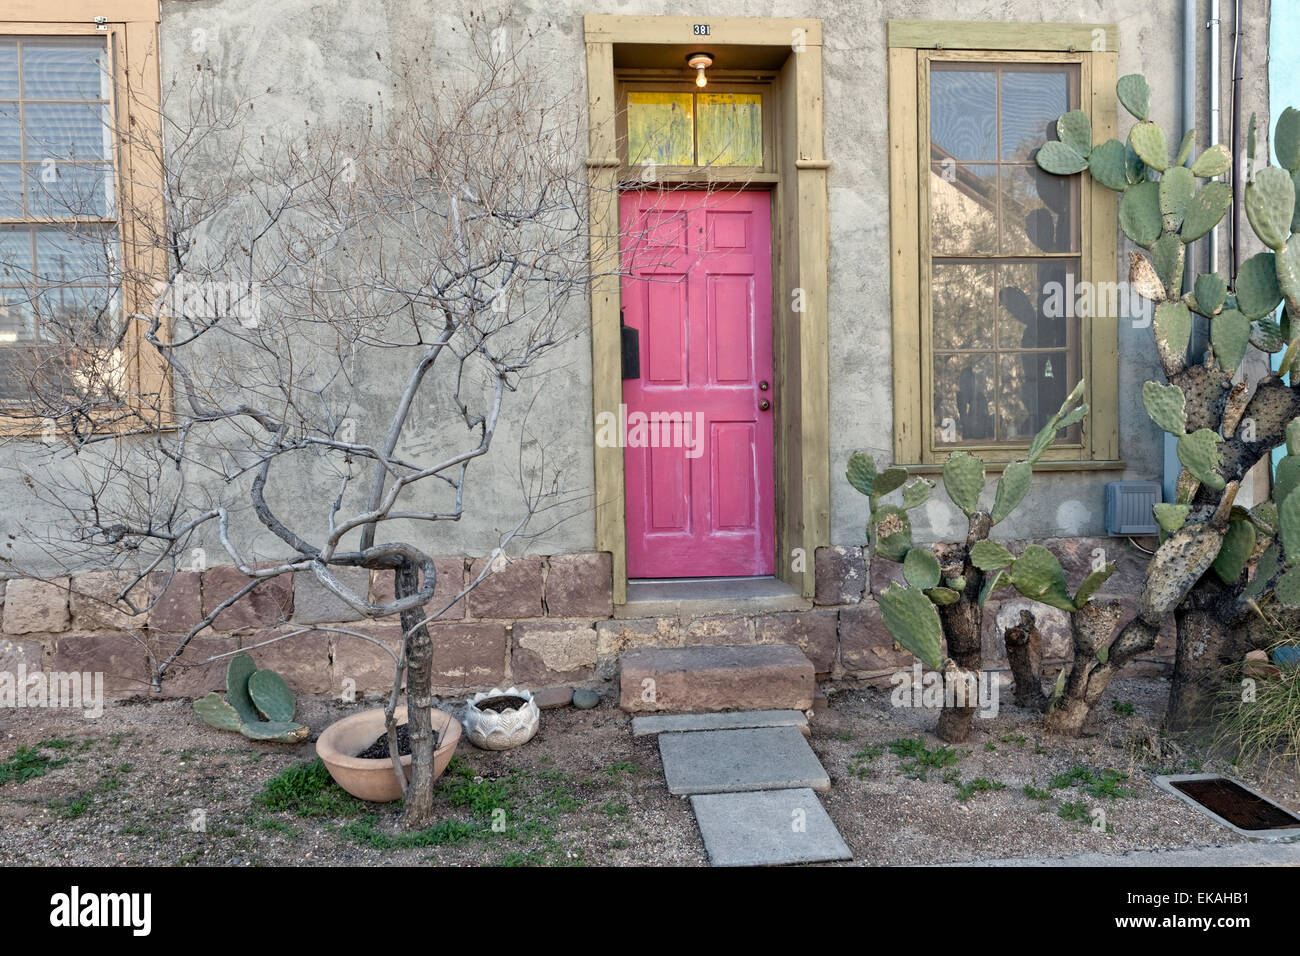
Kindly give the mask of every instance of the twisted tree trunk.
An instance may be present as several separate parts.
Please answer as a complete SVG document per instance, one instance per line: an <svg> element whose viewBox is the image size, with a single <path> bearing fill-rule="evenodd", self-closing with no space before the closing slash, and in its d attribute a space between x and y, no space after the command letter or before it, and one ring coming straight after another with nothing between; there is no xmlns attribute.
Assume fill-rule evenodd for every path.
<svg viewBox="0 0 1300 956"><path fill-rule="evenodd" d="M1041 634L1037 627L1035 615L1028 610L1020 610L1020 623L1004 629L1004 639L1009 665L1013 675L1015 702L1019 706L1039 711L1046 710L1048 699L1042 688L1041 665Z"/></svg>
<svg viewBox="0 0 1300 956"><path fill-rule="evenodd" d="M982 667L982 609L979 604L979 595L984 583L984 574L972 564L969 557L970 549L976 542L987 538L992 526L988 512L976 512L970 516L968 537L964 546L952 562L943 562L943 575L948 578L962 577L966 581L958 602L937 607L947 644L947 656L955 662L959 669L979 675ZM965 742L971 734L973 716L977 708L973 706L944 706L939 718L935 733L943 740L953 743Z"/></svg>
<svg viewBox="0 0 1300 956"><path fill-rule="evenodd" d="M1139 616L1128 622L1113 641L1108 640L1116 625L1122 606L1117 602L1098 603L1090 602L1071 617L1075 649L1073 662L1062 695L1054 702L1045 720L1045 728L1048 732L1068 736L1080 736L1091 710L1100 699L1109 683L1130 660L1153 647L1160 627ZM1098 649L1106 647L1104 663L1098 656Z"/></svg>
<svg viewBox="0 0 1300 956"><path fill-rule="evenodd" d="M419 829L431 825L434 775L434 752L436 748L436 735L433 729L431 711L432 706L433 644L427 625L422 623L425 615L422 607L402 611L400 616L402 627L407 634L407 715L412 754L411 778L405 792L403 824L409 829ZM398 599L419 593L419 569L412 561L404 560L395 574L395 594Z"/></svg>

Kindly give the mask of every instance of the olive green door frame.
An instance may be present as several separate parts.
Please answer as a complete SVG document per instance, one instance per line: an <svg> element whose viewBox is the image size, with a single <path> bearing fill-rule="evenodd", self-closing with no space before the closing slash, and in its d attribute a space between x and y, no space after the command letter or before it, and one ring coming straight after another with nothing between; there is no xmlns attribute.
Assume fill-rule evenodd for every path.
<svg viewBox="0 0 1300 956"><path fill-rule="evenodd" d="M743 66L775 71L772 100L776 115L775 175L751 177L750 182L772 188L773 230L776 574L807 598L813 596L815 552L830 540L829 417L827 299L829 240L826 160L823 154L821 21L816 19L589 15L584 17L588 94L591 253L597 278L591 289L591 328L593 363L593 416L617 410L622 398L618 256L618 195L622 162L617 135L616 51L622 67L661 66L662 52L673 46L713 51L734 46ZM627 603L624 450L619 447L601 447L594 444L596 548L612 553L614 603ZM706 170L701 182L722 183L725 177ZM742 62L752 53L756 63Z"/></svg>

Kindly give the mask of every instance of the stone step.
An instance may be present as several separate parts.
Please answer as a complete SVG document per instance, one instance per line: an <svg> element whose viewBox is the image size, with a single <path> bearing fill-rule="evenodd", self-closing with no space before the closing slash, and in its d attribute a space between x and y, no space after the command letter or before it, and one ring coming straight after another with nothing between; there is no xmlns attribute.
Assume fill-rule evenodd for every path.
<svg viewBox="0 0 1300 956"><path fill-rule="evenodd" d="M772 645L727 645L674 648L653 647L626 651L620 659L620 706L626 712L668 712L685 713L736 710L811 710L816 687L813 664L803 652L792 645L776 644Z"/></svg>
<svg viewBox="0 0 1300 956"><path fill-rule="evenodd" d="M784 865L852 859L851 851L811 789L802 788L770 791L693 795L691 801L711 864L717 866Z"/></svg>
<svg viewBox="0 0 1300 956"><path fill-rule="evenodd" d="M634 717L632 723L633 736L645 736L668 732L690 732L729 729L790 726L796 727L806 736L810 733L804 712L796 710L763 710L751 711L687 714L669 714Z"/></svg>
<svg viewBox="0 0 1300 956"><path fill-rule="evenodd" d="M830 788L829 777L803 735L795 727L771 727L660 734L658 742L666 780L670 793L677 795L802 788L824 791Z"/></svg>

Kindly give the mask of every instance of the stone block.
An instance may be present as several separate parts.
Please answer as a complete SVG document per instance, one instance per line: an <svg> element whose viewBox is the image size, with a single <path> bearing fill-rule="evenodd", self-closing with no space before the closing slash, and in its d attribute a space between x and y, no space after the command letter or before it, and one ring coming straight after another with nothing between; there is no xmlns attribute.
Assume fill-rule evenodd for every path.
<svg viewBox="0 0 1300 956"><path fill-rule="evenodd" d="M591 622L566 622L545 620L519 622L512 627L511 673L514 684L527 687L564 681L580 682L593 678L597 656L597 633Z"/></svg>
<svg viewBox="0 0 1300 956"><path fill-rule="evenodd" d="M643 647L671 647L682 646L682 633L675 618L644 618L640 619L619 619L596 622L597 646L597 677L603 680L612 680L617 674L619 656L628 650Z"/></svg>
<svg viewBox="0 0 1300 956"><path fill-rule="evenodd" d="M293 620L300 624L337 623L356 621L363 618L362 614L325 586L310 572L294 574L293 595ZM370 584L370 572L365 568L335 567L330 569L331 575L345 588L362 601L368 600Z"/></svg>
<svg viewBox="0 0 1300 956"><path fill-rule="evenodd" d="M288 573L262 581L251 591L216 616L213 627L218 631L232 631L273 627L293 617L293 573ZM212 568L202 572L202 605L205 616L249 583L250 578L234 566L227 565Z"/></svg>
<svg viewBox="0 0 1300 956"><path fill-rule="evenodd" d="M765 791L692 795L691 802L711 864L715 866L753 866L798 864L852 859L851 852L812 789L803 788ZM802 820L802 827L791 826L792 819Z"/></svg>
<svg viewBox="0 0 1300 956"><path fill-rule="evenodd" d="M555 617L600 619L611 617L613 613L612 594L612 555L606 551L575 554L554 555L549 558L545 584L545 602L547 615Z"/></svg>
<svg viewBox="0 0 1300 956"><path fill-rule="evenodd" d="M29 578L21 578L10 580L7 585L3 616L3 629L6 634L47 633L59 633L69 629L71 622L69 603L69 578L63 577L45 581Z"/></svg>
<svg viewBox="0 0 1300 956"><path fill-rule="evenodd" d="M513 620L543 616L543 560L541 556L523 556L502 563L483 578L468 595L470 617L480 619L498 619ZM467 583L475 581L489 564L490 558L478 558L472 562Z"/></svg>
<svg viewBox="0 0 1300 956"><path fill-rule="evenodd" d="M331 696L339 697L349 686L358 697L369 695L383 696L391 692L395 673L396 661L394 655L401 653L402 629L396 618L348 625L347 630L363 634L379 642L383 647L348 634L332 633L331 637L333 661ZM435 648L435 663L438 654Z"/></svg>
<svg viewBox="0 0 1300 956"><path fill-rule="evenodd" d="M294 633L298 629L286 626L251 633L241 638L241 643L260 669L271 669L277 672L297 695L335 695L337 691L332 671L330 635L326 632L312 630L259 647L255 646L282 634Z"/></svg>
<svg viewBox="0 0 1300 956"><path fill-rule="evenodd" d="M236 650L238 646L237 638L227 636L219 637L202 634L193 637L179 658L168 667L161 685L163 696L198 698L209 692L225 693L225 677L230 658L224 658L206 663L210 657ZM155 661L160 663L176 650L183 635L165 635L151 634L148 641L149 647Z"/></svg>
<svg viewBox="0 0 1300 956"><path fill-rule="evenodd" d="M623 653L620 663L620 706L628 712L702 712L726 710L811 709L815 685L813 666L803 652L790 645L768 645L641 648Z"/></svg>
<svg viewBox="0 0 1300 956"><path fill-rule="evenodd" d="M505 679L508 644L505 625L491 622L448 622L429 625L434 647L434 684L439 687L474 689L487 689L501 684Z"/></svg>
<svg viewBox="0 0 1300 956"><path fill-rule="evenodd" d="M754 618L755 637L758 643L782 643L796 645L807 655L819 675L831 673L837 660L838 648L838 613L834 610L781 613Z"/></svg>
<svg viewBox="0 0 1300 956"><path fill-rule="evenodd" d="M44 650L43 645L38 641L0 639L0 672L15 673L22 664L28 673L43 670Z"/></svg>
<svg viewBox="0 0 1300 956"><path fill-rule="evenodd" d="M150 576L151 593L155 596L148 617L149 629L164 633L185 634L203 618L201 591L202 573L195 571L178 571L170 575L164 572L156 572Z"/></svg>
<svg viewBox="0 0 1300 956"><path fill-rule="evenodd" d="M669 792L676 795L798 788L829 790L829 778L804 736L795 726L774 727L660 734L658 742Z"/></svg>
<svg viewBox="0 0 1300 956"><path fill-rule="evenodd" d="M878 604L873 599L865 599L858 607L840 609L839 615L839 640L841 665L848 671L876 673L881 671L910 668L915 659L911 653L896 646L893 638L885 627Z"/></svg>
<svg viewBox="0 0 1300 956"><path fill-rule="evenodd" d="M151 686L152 672L146 645L142 639L129 634L62 634L56 639L51 667L52 671L104 673L104 692L115 694L149 693Z"/></svg>
<svg viewBox="0 0 1300 956"><path fill-rule="evenodd" d="M861 547L834 546L818 548L815 553L815 603L819 605L838 605L859 603L868 585L867 563Z"/></svg>
<svg viewBox="0 0 1300 956"><path fill-rule="evenodd" d="M145 613L133 614L116 598L121 589L131 583L135 576L116 572L93 572L75 576L71 582L70 607L73 628L80 631L141 629L146 625L147 617ZM146 606L147 587L137 586L130 597L138 607Z"/></svg>

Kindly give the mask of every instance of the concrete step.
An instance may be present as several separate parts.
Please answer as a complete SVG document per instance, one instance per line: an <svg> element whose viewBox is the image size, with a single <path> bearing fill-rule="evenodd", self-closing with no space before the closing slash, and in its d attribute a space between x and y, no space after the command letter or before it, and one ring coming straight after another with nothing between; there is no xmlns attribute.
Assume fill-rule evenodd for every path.
<svg viewBox="0 0 1300 956"><path fill-rule="evenodd" d="M851 852L812 790L801 788L770 791L694 795L690 798L712 866L786 865L851 859Z"/></svg>
<svg viewBox="0 0 1300 956"><path fill-rule="evenodd" d="M675 795L801 788L824 791L830 788L829 777L802 734L793 726L660 734L658 741L668 790Z"/></svg>
<svg viewBox="0 0 1300 956"><path fill-rule="evenodd" d="M661 712L690 713L735 710L811 710L816 689L813 664L802 651L791 645L768 645L728 645L675 648L643 648L625 652L620 659L620 706L626 712Z"/></svg>
<svg viewBox="0 0 1300 956"><path fill-rule="evenodd" d="M806 737L810 733L805 713L797 710L763 710L690 714L659 714L632 718L632 732L634 737L651 735L668 732L689 732L730 729L789 726L797 727Z"/></svg>

